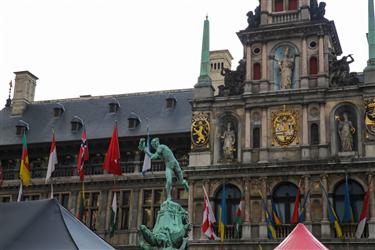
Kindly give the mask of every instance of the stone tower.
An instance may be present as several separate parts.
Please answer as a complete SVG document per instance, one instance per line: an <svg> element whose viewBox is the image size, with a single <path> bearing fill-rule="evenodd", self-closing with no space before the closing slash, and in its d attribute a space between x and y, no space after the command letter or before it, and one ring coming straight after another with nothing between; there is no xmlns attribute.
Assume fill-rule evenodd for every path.
<svg viewBox="0 0 375 250"><path fill-rule="evenodd" d="M230 54L229 50L217 50L215 51L210 51L210 75L212 82L212 86L214 87L216 96L218 93L218 86L223 85L224 83L224 77L221 73L222 69L225 68L231 69L231 62L233 59L232 55Z"/></svg>
<svg viewBox="0 0 375 250"><path fill-rule="evenodd" d="M14 72L15 76L16 74L15 80L15 84L13 98L11 106L11 114L15 116L18 115L22 115L27 106L27 104L29 104L34 101L35 92L37 77L28 71L20 71L18 72Z"/></svg>

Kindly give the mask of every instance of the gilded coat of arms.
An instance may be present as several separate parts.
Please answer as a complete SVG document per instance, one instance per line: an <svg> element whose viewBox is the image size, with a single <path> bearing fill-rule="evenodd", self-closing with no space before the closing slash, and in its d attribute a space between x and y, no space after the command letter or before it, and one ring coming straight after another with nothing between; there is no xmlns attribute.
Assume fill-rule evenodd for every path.
<svg viewBox="0 0 375 250"><path fill-rule="evenodd" d="M367 130L370 134L375 135L375 98L373 99L369 99L365 101L365 115L364 119L365 125Z"/></svg>
<svg viewBox="0 0 375 250"><path fill-rule="evenodd" d="M284 105L284 109L277 112L272 112L272 132L273 136L272 145L275 145L276 143L281 146L287 146L294 142L297 144L299 143L298 136L298 113L295 111L286 110Z"/></svg>
<svg viewBox="0 0 375 250"><path fill-rule="evenodd" d="M208 149L209 147L209 135L210 131L209 114L205 113L194 113L193 115L191 129L191 141L192 145L191 148L194 149Z"/></svg>

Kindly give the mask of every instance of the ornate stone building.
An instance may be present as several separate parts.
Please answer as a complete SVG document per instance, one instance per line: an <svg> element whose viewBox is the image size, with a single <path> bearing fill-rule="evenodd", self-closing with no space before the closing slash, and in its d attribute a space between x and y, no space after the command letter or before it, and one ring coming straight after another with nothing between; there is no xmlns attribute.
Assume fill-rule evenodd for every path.
<svg viewBox="0 0 375 250"><path fill-rule="evenodd" d="M137 149L139 138L145 137L148 122L152 137L158 136L162 142L173 149L189 180L190 192L186 193L181 186L173 187L173 198L188 210L193 227L190 249L216 249L221 243L205 240L200 229L203 211L203 185L207 191L217 216L224 184L226 188L227 223L224 245L225 249L257 249L260 241L264 249L273 249L294 227L291 223L295 198L300 185L301 201L307 200L303 212L305 225L330 249L375 249L375 209L374 192L370 192L368 221L362 239L355 239L354 235L363 203L364 194L373 184L375 145L375 73L374 28L373 10L369 16L369 62L363 73L350 72L351 55L344 57L334 22L325 18L325 3L314 0L260 0L260 5L253 11L248 12L248 26L236 33L244 48L244 55L235 70L230 69L232 57L227 50L209 52L208 37L208 19L205 23L200 76L193 89L98 97L84 96L80 98L37 102L33 101L37 77L28 72L16 72L14 97L0 113L0 156L4 179L0 191L0 202L15 201L19 187L18 172L21 149L21 134L26 129L32 170L32 185L25 190L25 199L48 198L49 186L44 183L51 133L51 128L55 128L59 163L54 174L55 197L75 214L78 207L79 179L75 171L75 160L79 149L82 126L86 126L91 160L86 165L86 207L84 220L86 224L111 243L123 249L136 248L137 228L142 223L152 228L160 204L164 199L164 165L154 160L151 172L143 178L140 174L143 156ZM101 166L115 120L118 125L123 174L113 186L113 177L103 172ZM353 221L341 223L344 239L338 237L329 219L328 207L333 206L341 222L344 216L344 189L346 177L349 183ZM118 230L113 238L108 238L109 209L114 191L119 193L119 207ZM269 211L276 211L281 223L275 226L277 239L268 239L264 203ZM234 233L235 209L244 197L241 234ZM327 191L329 200L325 198L323 188Z"/></svg>

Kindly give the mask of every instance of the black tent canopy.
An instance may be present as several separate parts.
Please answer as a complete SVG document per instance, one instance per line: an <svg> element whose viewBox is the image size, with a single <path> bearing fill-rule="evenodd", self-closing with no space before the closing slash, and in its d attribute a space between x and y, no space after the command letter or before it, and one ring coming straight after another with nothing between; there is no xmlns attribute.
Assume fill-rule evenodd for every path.
<svg viewBox="0 0 375 250"><path fill-rule="evenodd" d="M45 200L21 202L0 203L0 250L7 249L8 250L17 249L91 249L114 249L113 247L88 228L63 207L54 199Z"/></svg>

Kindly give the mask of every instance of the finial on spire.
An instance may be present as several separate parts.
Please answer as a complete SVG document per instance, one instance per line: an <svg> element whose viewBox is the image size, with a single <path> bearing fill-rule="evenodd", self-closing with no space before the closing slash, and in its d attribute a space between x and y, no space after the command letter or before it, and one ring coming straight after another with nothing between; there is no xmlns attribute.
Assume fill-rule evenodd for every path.
<svg viewBox="0 0 375 250"><path fill-rule="evenodd" d="M12 79L9 83L9 92L8 99L6 101L5 107L10 107L11 103L11 91L13 86L12 81Z"/></svg>

